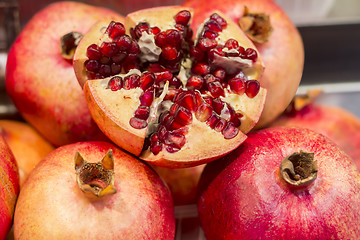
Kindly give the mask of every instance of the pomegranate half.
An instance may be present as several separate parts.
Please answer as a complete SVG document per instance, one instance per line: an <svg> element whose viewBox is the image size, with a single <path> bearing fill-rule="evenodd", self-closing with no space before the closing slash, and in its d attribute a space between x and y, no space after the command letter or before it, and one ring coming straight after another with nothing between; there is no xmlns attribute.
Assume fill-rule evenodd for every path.
<svg viewBox="0 0 360 240"><path fill-rule="evenodd" d="M20 190L19 181L18 170L15 159L10 149L1 135L0 138L0 239L5 239L7 234L10 230L12 225L16 201Z"/></svg>
<svg viewBox="0 0 360 240"><path fill-rule="evenodd" d="M75 52L74 67L76 75L85 92L91 114L101 130L116 144L126 150L153 164L168 167L188 167L198 165L218 158L233 150L246 139L246 135L255 125L261 114L267 90L260 87L259 79L263 71L263 64L254 45L234 23L220 13L212 13L192 39L193 32L190 27L192 11L178 6L147 9L129 14L126 18L125 23L104 21L96 24L82 40Z"/></svg>
<svg viewBox="0 0 360 240"><path fill-rule="evenodd" d="M129 154L125 153L112 144L104 142L81 142L61 147L53 151L42 160L33 171L24 185L19 196L15 212L14 223L14 239L127 239L175 239L175 224L174 209L170 192L158 175L149 167Z"/></svg>
<svg viewBox="0 0 360 240"><path fill-rule="evenodd" d="M360 239L360 181L360 173L357 167L345 153L326 137L309 129L278 127L265 129L250 134L246 142L231 154L220 160L207 165L200 180L200 197L198 201L198 209L202 227L208 239L318 239Z"/></svg>
<svg viewBox="0 0 360 240"><path fill-rule="evenodd" d="M124 18L111 10L70 1L61 1L49 5L40 11L28 22L15 41L8 54L5 83L8 94L23 117L51 143L57 146L80 141L93 140L105 140L105 137L92 119L85 100L82 90L78 85L72 66L73 50L82 34L86 33L96 21L110 17L122 20Z"/></svg>
<svg viewBox="0 0 360 240"><path fill-rule="evenodd" d="M204 19L212 12L216 9L220 11L237 23L257 47L266 67L263 75L260 81L268 91L263 112L255 128L263 128L283 112L291 101L296 92L302 76L304 60L304 49L301 37L296 27L277 3L273 0L223 0L220 2L216 0L185 0L182 5L186 7L193 8L195 13L192 26L195 28L199 26Z"/></svg>

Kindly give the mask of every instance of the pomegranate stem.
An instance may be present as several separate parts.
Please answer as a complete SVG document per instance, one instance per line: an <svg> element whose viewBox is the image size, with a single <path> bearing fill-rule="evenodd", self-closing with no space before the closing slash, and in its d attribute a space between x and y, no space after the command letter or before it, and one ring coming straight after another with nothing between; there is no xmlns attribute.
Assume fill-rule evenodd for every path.
<svg viewBox="0 0 360 240"><path fill-rule="evenodd" d="M62 56L65 60L72 60L74 56L75 51L79 43L83 36L81 33L77 32L71 32L62 36L60 40L60 52Z"/></svg>
<svg viewBox="0 0 360 240"><path fill-rule="evenodd" d="M114 186L114 168L113 153L110 148L102 160L96 163L89 163L83 158L79 152L76 152L75 157L75 166L77 181L78 186L82 191L90 196L96 196L97 198L116 193L116 189Z"/></svg>
<svg viewBox="0 0 360 240"><path fill-rule="evenodd" d="M283 180L291 186L296 187L305 187L309 185L316 179L317 175L317 162L314 158L314 153L302 151L296 152L288 156L283 159L280 165L280 174Z"/></svg>

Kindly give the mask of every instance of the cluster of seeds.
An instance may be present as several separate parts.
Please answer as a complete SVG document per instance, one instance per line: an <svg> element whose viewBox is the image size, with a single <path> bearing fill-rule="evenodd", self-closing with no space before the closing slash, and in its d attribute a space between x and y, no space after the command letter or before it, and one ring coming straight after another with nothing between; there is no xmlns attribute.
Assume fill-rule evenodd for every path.
<svg viewBox="0 0 360 240"><path fill-rule="evenodd" d="M142 73L141 75L131 74L124 77L117 76L111 77L107 88L113 91L141 88L143 92L140 97L140 103L129 123L136 129L142 129L148 126L150 111L154 99L160 96L164 89L165 82L169 82L168 88L164 101L171 101L170 109L165 109L158 118L156 123L157 128L146 140L145 149L149 148L152 153L156 155L164 148L169 152L175 152L180 150L186 142L185 136L188 131L187 125L191 124L194 117L201 122L205 122L208 126L216 131L221 132L225 139L232 139L238 134L241 123L242 114L238 113L227 103L222 101L220 97L226 97L226 92L240 95L245 94L252 99L259 93L260 85L257 80L249 80L241 70L235 73L228 73L222 66L216 66L212 63L216 57L239 57L254 63L257 59L257 53L253 48L244 49L235 39L228 39L224 45L218 44L217 37L227 27L227 22L216 13L211 15L209 19L204 25L204 29L195 45L192 40L193 33L189 25L190 11L184 10L174 16L176 24L173 29L168 29L164 31L155 26L151 26L146 22L141 22L130 30L131 37L125 34L124 26L120 23L111 22L106 31L111 42L105 42L98 46L94 44L90 45L87 50L88 59L85 64L90 79L101 78L115 75L123 71L127 72L131 69L139 69ZM162 50L157 62L140 62L138 57L141 53L138 43L144 32L154 35L155 44ZM192 60L191 74L184 87L178 76L180 65L184 57Z"/></svg>

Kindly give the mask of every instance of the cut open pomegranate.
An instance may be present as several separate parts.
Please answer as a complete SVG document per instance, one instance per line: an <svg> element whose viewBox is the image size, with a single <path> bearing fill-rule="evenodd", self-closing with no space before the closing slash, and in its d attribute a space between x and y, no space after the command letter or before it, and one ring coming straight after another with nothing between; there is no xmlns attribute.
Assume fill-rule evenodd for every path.
<svg viewBox="0 0 360 240"><path fill-rule="evenodd" d="M141 10L128 15L124 24L116 22L99 22L84 37L77 48L74 59L74 68L79 82L84 88L90 110L95 121L106 135L119 146L143 159L157 165L171 167L186 167L198 165L218 158L233 150L246 139L246 135L256 124L262 112L266 91L258 81L263 71L263 64L254 45L236 25L220 13L213 13L202 25L195 35L190 27L191 10L175 6Z"/></svg>

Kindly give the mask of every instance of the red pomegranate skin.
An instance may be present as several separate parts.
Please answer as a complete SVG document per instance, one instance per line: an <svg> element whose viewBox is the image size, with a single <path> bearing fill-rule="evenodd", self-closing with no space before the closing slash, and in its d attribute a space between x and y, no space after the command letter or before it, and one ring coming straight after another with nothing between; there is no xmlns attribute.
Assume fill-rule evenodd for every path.
<svg viewBox="0 0 360 240"><path fill-rule="evenodd" d="M5 237L9 231L12 225L13 215L14 213L16 200L20 190L19 181L18 170L15 159L10 149L1 135L0 138L0 239L5 239Z"/></svg>
<svg viewBox="0 0 360 240"><path fill-rule="evenodd" d="M326 136L336 143L343 150L360 166L360 121L357 116L340 107L323 105L312 103L299 110L283 114L273 122L271 123L269 127L282 126L309 128Z"/></svg>
<svg viewBox="0 0 360 240"><path fill-rule="evenodd" d="M297 90L303 72L304 54L304 49L301 37L296 27L291 21L284 11L272 0L223 0L220 2L217 0L185 0L182 5L186 7L190 7L194 9L194 16L192 22L192 28L195 29L213 12L217 10L223 13L236 22L243 16L245 5L251 13L264 13L270 16L270 20L273 30L268 42L262 44L254 43L261 56L265 66L264 72L260 80L261 86L267 89L267 96L263 112L255 128L259 129L264 127L282 113L291 101Z"/></svg>
<svg viewBox="0 0 360 240"><path fill-rule="evenodd" d="M124 239L174 239L175 233L175 224L174 209L170 191L156 173L147 165L119 149L115 145L104 142L80 142L58 148L45 157L32 172L22 189L18 199L14 220L14 233L15 239ZM117 193L94 200L90 200L79 187L76 181L75 164L74 157L77 150L87 162L98 162L103 158L109 149L113 149L115 182L114 183Z"/></svg>
<svg viewBox="0 0 360 240"><path fill-rule="evenodd" d="M207 165L201 178L200 197L198 203L199 216L207 239L340 239L360 239L360 210L360 187L359 182L360 174L358 169L348 156L327 138L320 134L308 129L278 127L264 129L250 134L246 142L231 154L222 159ZM313 183L306 188L295 190L289 187L279 175L279 167L282 159L300 150L313 152L318 168L317 177Z"/></svg>
<svg viewBox="0 0 360 240"><path fill-rule="evenodd" d="M61 1L50 5L38 12L27 24L19 35L8 53L5 84L7 92L21 115L54 145L58 146L80 141L95 140L102 140L106 139L92 119L82 90L78 83L72 66L72 62L63 58L60 52L60 38L64 35L73 31L85 34L95 22L106 17L111 17L123 19L119 14L107 9L74 2Z"/></svg>

